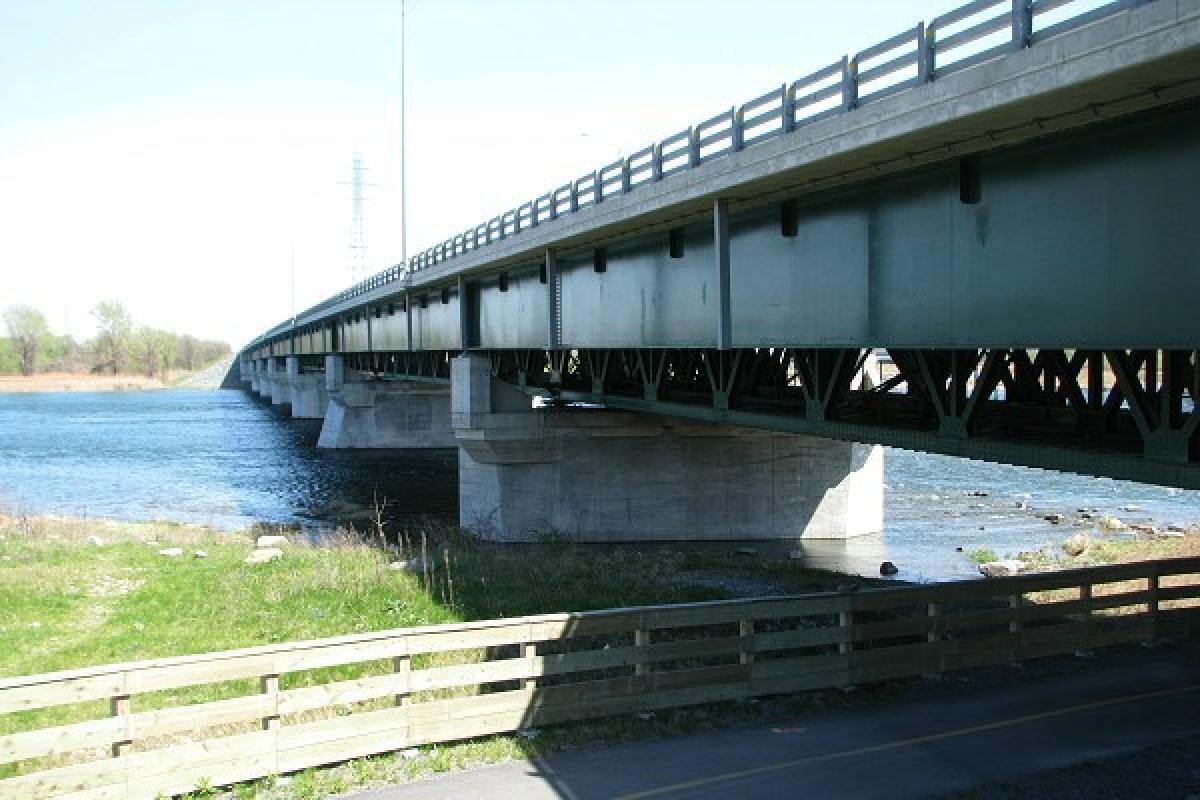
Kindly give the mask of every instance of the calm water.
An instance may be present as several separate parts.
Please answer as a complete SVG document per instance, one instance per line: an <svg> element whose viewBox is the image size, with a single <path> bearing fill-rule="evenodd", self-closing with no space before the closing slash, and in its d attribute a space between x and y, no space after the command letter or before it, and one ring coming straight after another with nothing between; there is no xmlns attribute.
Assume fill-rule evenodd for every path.
<svg viewBox="0 0 1200 800"><path fill-rule="evenodd" d="M8 509L128 519L168 519L234 529L259 521L319 527L328 509L370 506L374 494L390 499L393 513L455 518L457 498L455 460L453 453L318 450L315 445L320 423L290 420L244 392L170 391L166 392L0 395L0 504ZM1078 508L1094 508L1132 522L1151 521L1160 525L1200 522L1200 493L891 450L886 454L886 530L881 537L862 537L843 544L805 543L805 552L813 563L872 574L884 558L895 561L908 579L941 579L975 575L973 564L954 548L989 548L1001 555L1057 544L1072 533L1071 519ZM1067 514L1068 521L1055 527L1042 518L1051 511Z"/></svg>

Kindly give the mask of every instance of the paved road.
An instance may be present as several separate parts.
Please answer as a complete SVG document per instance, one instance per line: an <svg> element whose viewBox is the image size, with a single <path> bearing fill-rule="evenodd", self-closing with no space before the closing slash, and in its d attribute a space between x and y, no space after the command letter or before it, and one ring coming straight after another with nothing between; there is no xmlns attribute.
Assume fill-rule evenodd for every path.
<svg viewBox="0 0 1200 800"><path fill-rule="evenodd" d="M994 785L1096 759L1111 758L1200 734L1200 659L1194 647L1115 657L1098 656L1087 670L981 688L965 686L929 690L902 702L722 733L554 756L532 763L512 763L457 773L355 795L353 800L419 800L481 798L492 800L587 800L591 798L658 798L673 800L708 798L885 798L922 797Z"/></svg>

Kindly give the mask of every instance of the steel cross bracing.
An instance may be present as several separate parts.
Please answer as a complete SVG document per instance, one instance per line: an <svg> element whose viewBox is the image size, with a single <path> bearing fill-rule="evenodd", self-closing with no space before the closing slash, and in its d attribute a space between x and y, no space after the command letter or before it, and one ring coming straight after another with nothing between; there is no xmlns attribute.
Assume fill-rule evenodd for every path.
<svg viewBox="0 0 1200 800"><path fill-rule="evenodd" d="M1200 419L1195 399L1200 388L1199 351L1019 349L926 350L897 349L877 352L869 349L762 348L725 351L713 349L513 350L489 352L494 377L514 385L545 390L565 401L586 401L611 407L992 460L1200 489ZM453 352L346 355L347 366L383 377L447 381Z"/></svg>

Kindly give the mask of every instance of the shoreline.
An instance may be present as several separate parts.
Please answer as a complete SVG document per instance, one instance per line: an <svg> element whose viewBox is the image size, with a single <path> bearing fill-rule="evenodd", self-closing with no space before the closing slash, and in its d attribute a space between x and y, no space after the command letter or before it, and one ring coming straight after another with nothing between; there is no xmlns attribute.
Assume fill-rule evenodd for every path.
<svg viewBox="0 0 1200 800"><path fill-rule="evenodd" d="M100 375L64 373L46 373L32 376L0 376L0 394L20 394L74 392L154 391L171 388L171 386L158 379L150 378L140 375L121 374L113 375Z"/></svg>

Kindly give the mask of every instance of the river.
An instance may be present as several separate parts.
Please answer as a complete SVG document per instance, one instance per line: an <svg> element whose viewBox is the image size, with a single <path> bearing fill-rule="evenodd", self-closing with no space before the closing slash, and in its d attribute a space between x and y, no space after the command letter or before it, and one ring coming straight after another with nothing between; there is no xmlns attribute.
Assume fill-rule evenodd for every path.
<svg viewBox="0 0 1200 800"><path fill-rule="evenodd" d="M319 530L329 509L370 506L375 498L388 498L389 516L455 519L458 498L452 452L319 450L315 446L320 424L289 419L242 391L177 391L117 393L53 393L0 395L0 505L12 513L49 513L134 520L162 519L205 524L230 531L261 521ZM1043 547L1054 548L1073 532L1077 509L1095 509L1130 522L1184 525L1200 522L1200 492L1023 468L888 449L885 470L885 532L844 543L805 543L803 549L811 564L871 575L883 559L895 561L905 579L941 580L977 574L966 553L981 547L1003 555ZM1054 512L1068 516L1062 525L1052 525L1043 518Z"/></svg>

